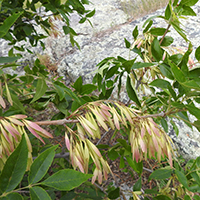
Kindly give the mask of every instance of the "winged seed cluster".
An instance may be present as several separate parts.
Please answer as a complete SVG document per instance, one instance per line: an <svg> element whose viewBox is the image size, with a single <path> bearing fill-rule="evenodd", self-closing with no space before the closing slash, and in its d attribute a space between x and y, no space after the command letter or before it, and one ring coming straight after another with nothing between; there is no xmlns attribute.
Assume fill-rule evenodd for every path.
<svg viewBox="0 0 200 200"><path fill-rule="evenodd" d="M100 127L106 131L110 128L114 130L117 129L125 128L129 137L129 141L131 145L133 159L137 162L143 159L147 160L147 156L156 158L161 162L161 158L167 156L172 168L172 156L174 153L172 146L171 147L172 142L168 135L154 122L152 118L145 116L139 116L141 115L140 111L134 109L126 106L118 102L114 102L112 107L108 100L107 102L98 101L89 103L84 107L85 112L86 113L76 117L80 123L75 124L77 125L77 130L75 131L66 126L67 130L65 134L65 141L67 148L70 152L70 156L74 169L78 168L81 172L86 173L88 172L89 159L91 158L95 165L94 175L92 179L93 184L97 178L99 183L102 183L102 178L107 179L107 175L111 170L108 164L104 159L98 149L89 139L101 138L101 134ZM68 133L70 136L69 138Z"/></svg>
<svg viewBox="0 0 200 200"><path fill-rule="evenodd" d="M52 138L52 135L42 128L35 123L25 119L28 116L24 115L12 115L14 116L5 117L1 117L0 120L0 169L2 169L8 157L14 150L18 145L21 140L22 135L24 134L25 136L29 152L29 157L27 170L30 166L32 162L32 146L30 142L29 138L25 129L25 127L36 137L44 143L44 141L41 137Z"/></svg>

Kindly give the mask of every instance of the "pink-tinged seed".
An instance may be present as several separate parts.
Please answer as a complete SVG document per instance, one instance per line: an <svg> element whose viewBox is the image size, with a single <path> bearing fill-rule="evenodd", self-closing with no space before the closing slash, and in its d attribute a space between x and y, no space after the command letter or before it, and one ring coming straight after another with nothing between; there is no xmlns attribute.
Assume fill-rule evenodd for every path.
<svg viewBox="0 0 200 200"><path fill-rule="evenodd" d="M26 126L30 132L44 144L45 144L44 140L37 134L35 130L30 127L31 126L26 125Z"/></svg>
<svg viewBox="0 0 200 200"><path fill-rule="evenodd" d="M157 140L154 135L152 138L154 145L154 146L157 152L158 150L159 152L159 148Z"/></svg>
<svg viewBox="0 0 200 200"><path fill-rule="evenodd" d="M0 128L2 133L7 141L10 143L11 143L11 141L8 135L5 130L0 123Z"/></svg>
<svg viewBox="0 0 200 200"><path fill-rule="evenodd" d="M143 43L143 41L140 41L138 45L137 46L138 50L140 48Z"/></svg>
<svg viewBox="0 0 200 200"><path fill-rule="evenodd" d="M5 110L6 106L5 101L3 99L1 95L0 96L0 104Z"/></svg>
<svg viewBox="0 0 200 200"><path fill-rule="evenodd" d="M143 126L141 129L141 137L143 138L145 134L146 130Z"/></svg>
<svg viewBox="0 0 200 200"><path fill-rule="evenodd" d="M109 179L108 178L108 174L107 171L103 168L103 172L105 180Z"/></svg>
<svg viewBox="0 0 200 200"><path fill-rule="evenodd" d="M35 123L27 120L24 120L29 126L37 131L42 133L47 137L53 138L53 136L48 132Z"/></svg>
<svg viewBox="0 0 200 200"><path fill-rule="evenodd" d="M114 123L117 129L120 130L119 120L116 114L117 113L113 113L113 115Z"/></svg>
<svg viewBox="0 0 200 200"><path fill-rule="evenodd" d="M146 145L142 139L139 140L139 141L141 149L142 149L142 151L146 153L147 152L147 148Z"/></svg>
<svg viewBox="0 0 200 200"><path fill-rule="evenodd" d="M111 113L107 110L101 110L106 116L111 117L112 117Z"/></svg>
<svg viewBox="0 0 200 200"><path fill-rule="evenodd" d="M98 183L101 184L102 184L102 174L101 170L98 170Z"/></svg>
<svg viewBox="0 0 200 200"><path fill-rule="evenodd" d="M1 120L2 124L7 131L14 137L17 142L18 140L17 138L16 135L20 135L19 132L14 129L10 124L3 120L2 121Z"/></svg>
<svg viewBox="0 0 200 200"><path fill-rule="evenodd" d="M24 124L20 121L15 118L9 117L4 117L9 120L13 123L20 126L24 126Z"/></svg>
<svg viewBox="0 0 200 200"><path fill-rule="evenodd" d="M94 184L96 179L98 175L98 169L96 167L93 173L92 182L92 184Z"/></svg>
<svg viewBox="0 0 200 200"><path fill-rule="evenodd" d="M69 138L66 132L65 133L65 143L68 150L70 151L70 143Z"/></svg>
<svg viewBox="0 0 200 200"><path fill-rule="evenodd" d="M83 120L79 118L78 120L79 120L81 124L84 128L90 135L94 136L93 132L92 131L87 124L85 124Z"/></svg>
<svg viewBox="0 0 200 200"><path fill-rule="evenodd" d="M159 137L160 137L160 135L159 131L156 127L152 125L151 127L154 133Z"/></svg>
<svg viewBox="0 0 200 200"><path fill-rule="evenodd" d="M14 115L10 116L10 117L18 119L23 119L28 117L26 115L22 115L18 114L19 115Z"/></svg>
<svg viewBox="0 0 200 200"><path fill-rule="evenodd" d="M135 159L137 163L138 163L140 156L140 154L138 149L139 148L135 149L134 154Z"/></svg>
<svg viewBox="0 0 200 200"><path fill-rule="evenodd" d="M152 136L151 130L149 126L150 125L146 125L146 128L150 136L151 134Z"/></svg>
<svg viewBox="0 0 200 200"><path fill-rule="evenodd" d="M84 173L84 169L83 166L77 157L75 155L74 160L76 164L79 168L82 173Z"/></svg>
<svg viewBox="0 0 200 200"><path fill-rule="evenodd" d="M101 104L100 108L104 110L111 110L110 107L106 106L105 104Z"/></svg>
<svg viewBox="0 0 200 200"><path fill-rule="evenodd" d="M172 158L171 153L169 147L167 148L169 161L171 168L173 168Z"/></svg>
<svg viewBox="0 0 200 200"><path fill-rule="evenodd" d="M87 140L89 144L94 151L99 157L100 159L102 156L100 152L96 146L91 142L88 140Z"/></svg>

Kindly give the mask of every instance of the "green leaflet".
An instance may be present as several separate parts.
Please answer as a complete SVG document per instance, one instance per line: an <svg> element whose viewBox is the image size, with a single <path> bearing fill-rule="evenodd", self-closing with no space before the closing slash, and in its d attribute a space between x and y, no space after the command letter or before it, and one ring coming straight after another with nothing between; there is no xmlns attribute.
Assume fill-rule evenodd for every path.
<svg viewBox="0 0 200 200"><path fill-rule="evenodd" d="M95 8L94 10L90 12L87 14L86 13L86 17L90 17L89 18L93 16L95 13Z"/></svg>
<svg viewBox="0 0 200 200"><path fill-rule="evenodd" d="M54 158L55 154L55 150L58 146L57 145L48 149L43 152L36 158L31 166L29 173L28 180L29 180L29 184L33 184L36 183L42 179L47 172Z"/></svg>
<svg viewBox="0 0 200 200"><path fill-rule="evenodd" d="M133 31L132 34L132 35L134 38L135 41L137 37L139 32L138 31L138 26L136 26Z"/></svg>
<svg viewBox="0 0 200 200"><path fill-rule="evenodd" d="M167 122L163 117L161 120L161 124L165 132L168 133L168 126Z"/></svg>
<svg viewBox="0 0 200 200"><path fill-rule="evenodd" d="M154 65L154 63L148 63L144 62L146 63L141 62L137 62L133 64L131 68L132 69L137 69L142 68L149 67Z"/></svg>
<svg viewBox="0 0 200 200"><path fill-rule="evenodd" d="M124 39L126 48L130 48L131 45L129 41L125 38Z"/></svg>
<svg viewBox="0 0 200 200"><path fill-rule="evenodd" d="M166 77L172 80L174 80L174 77L169 66L163 63L164 64L160 64L159 67L162 74Z"/></svg>
<svg viewBox="0 0 200 200"><path fill-rule="evenodd" d="M36 90L36 92L31 102L30 103L30 104L34 102L44 95L47 89L47 85L45 80L41 77L39 77L37 81Z"/></svg>
<svg viewBox="0 0 200 200"><path fill-rule="evenodd" d="M56 81L52 84L56 87L57 86L61 87L64 91L66 93L73 99L75 100L80 104L84 103L74 92L73 93L71 89L70 89L61 82L57 81Z"/></svg>
<svg viewBox="0 0 200 200"><path fill-rule="evenodd" d="M165 11L165 16L166 20L169 20L171 15L171 12L170 5L171 7L170 3L169 3L166 8Z"/></svg>
<svg viewBox="0 0 200 200"><path fill-rule="evenodd" d="M149 179L154 179L159 180L166 179L170 177L173 171L173 169L172 169L168 166L169 167L161 168L160 168L151 173L151 176L150 174Z"/></svg>
<svg viewBox="0 0 200 200"><path fill-rule="evenodd" d="M65 170L61 170L51 176L41 183L43 185L49 186L62 191L67 191L71 190L80 185L84 182L86 181L94 175L88 174L84 174L80 172L70 169L63 169Z"/></svg>
<svg viewBox="0 0 200 200"><path fill-rule="evenodd" d="M198 61L200 61L200 46L196 49L195 54L195 56Z"/></svg>
<svg viewBox="0 0 200 200"><path fill-rule="evenodd" d="M199 121L200 119L200 109L196 107L193 105L186 105L186 107L191 114L195 116Z"/></svg>
<svg viewBox="0 0 200 200"><path fill-rule="evenodd" d="M4 20L3 26L2 24L0 27L0 38L1 38L6 35L9 30L11 27L19 17L19 16L23 14L23 12L18 12L20 13L15 13L10 16Z"/></svg>
<svg viewBox="0 0 200 200"><path fill-rule="evenodd" d="M149 84L149 85L164 89L169 89L167 88L172 86L171 85L168 81L161 79L156 79Z"/></svg>
<svg viewBox="0 0 200 200"><path fill-rule="evenodd" d="M188 41L186 34L182 31L184 30L180 28L178 24L177 26L177 23L172 21L171 24L175 30L179 33L182 38L183 36L183 38L187 43Z"/></svg>
<svg viewBox="0 0 200 200"><path fill-rule="evenodd" d="M137 173L139 174L137 175L141 175L141 174L143 170L143 162L142 161L137 163L137 162L130 157L126 156L126 159L130 167Z"/></svg>
<svg viewBox="0 0 200 200"><path fill-rule="evenodd" d="M134 89L131 84L131 80L129 76L127 76L126 88L127 92L128 95L130 99L136 103L140 108L141 106L141 105L137 95Z"/></svg>
<svg viewBox="0 0 200 200"><path fill-rule="evenodd" d="M31 200L43 200L41 199L46 200L51 200L51 198L47 192L42 188L37 186L30 188Z"/></svg>
<svg viewBox="0 0 200 200"><path fill-rule="evenodd" d="M162 57L164 52L162 48L160 46L159 42L157 38L155 38L152 43L151 46L151 51L154 58L158 63L160 60L162 60Z"/></svg>
<svg viewBox="0 0 200 200"><path fill-rule="evenodd" d="M199 0L182 0L180 3L180 5L192 6L196 4L198 1Z"/></svg>
<svg viewBox="0 0 200 200"><path fill-rule="evenodd" d="M187 178L186 177L181 171L175 170L175 173L179 181L185 188L189 189L188 183L187 182Z"/></svg>
<svg viewBox="0 0 200 200"><path fill-rule="evenodd" d="M183 83L181 83L182 85L189 88L198 90L199 92L200 88L200 85L198 84L197 83L195 80L189 80L191 81L187 81Z"/></svg>
<svg viewBox="0 0 200 200"><path fill-rule="evenodd" d="M142 187L142 185L141 176L134 185L133 187L133 191L140 191Z"/></svg>
<svg viewBox="0 0 200 200"><path fill-rule="evenodd" d="M82 81L82 77L80 76L75 82L73 85L73 89L74 88L80 93L81 92L81 88L83 83Z"/></svg>
<svg viewBox="0 0 200 200"><path fill-rule="evenodd" d="M23 198L20 194L16 193L11 193L9 194L4 197L0 198L2 200L23 200Z"/></svg>
<svg viewBox="0 0 200 200"><path fill-rule="evenodd" d="M10 63L15 61L19 59L20 58L22 57L17 56L19 57L0 57L0 63Z"/></svg>
<svg viewBox="0 0 200 200"><path fill-rule="evenodd" d="M118 199L116 198L120 197L120 190L121 189L117 188L113 190L108 193L109 200L110 199Z"/></svg>
<svg viewBox="0 0 200 200"><path fill-rule="evenodd" d="M181 14L184 15L189 16L187 15L192 16L196 16L196 14L191 7L183 5L183 10Z"/></svg>
<svg viewBox="0 0 200 200"><path fill-rule="evenodd" d="M13 107L17 110L19 110L23 113L25 114L25 112L26 114L25 109L23 105L19 99L18 96L13 93L10 93L13 103Z"/></svg>
<svg viewBox="0 0 200 200"><path fill-rule="evenodd" d="M165 195L160 195L155 197L154 196L153 200L170 200L172 199Z"/></svg>
<svg viewBox="0 0 200 200"><path fill-rule="evenodd" d="M119 156L119 154L114 150L116 149L110 149L112 150L108 151L108 157L112 160L114 160L118 158Z"/></svg>
<svg viewBox="0 0 200 200"><path fill-rule="evenodd" d="M28 150L26 142L24 135L23 135L20 143L12 154L10 155L5 164L1 174L0 177L0 194L11 191L19 184L23 177L26 170L28 155Z"/></svg>
<svg viewBox="0 0 200 200"><path fill-rule="evenodd" d="M161 46L168 46L173 43L174 39L173 38L169 36L165 36L161 44Z"/></svg>
<svg viewBox="0 0 200 200"><path fill-rule="evenodd" d="M166 32L166 28L156 28L154 27L150 29L149 32L153 35L157 36L161 36L164 35L165 31ZM170 30L167 31L168 33L169 31Z"/></svg>
<svg viewBox="0 0 200 200"><path fill-rule="evenodd" d="M186 80L185 76L182 70L173 63L172 62L170 63L171 69L171 70L176 80L181 83L185 82Z"/></svg>
<svg viewBox="0 0 200 200"><path fill-rule="evenodd" d="M81 89L81 94L80 92L81 95L90 94L95 90L97 89L97 86L96 86L92 84L86 84L82 86Z"/></svg>

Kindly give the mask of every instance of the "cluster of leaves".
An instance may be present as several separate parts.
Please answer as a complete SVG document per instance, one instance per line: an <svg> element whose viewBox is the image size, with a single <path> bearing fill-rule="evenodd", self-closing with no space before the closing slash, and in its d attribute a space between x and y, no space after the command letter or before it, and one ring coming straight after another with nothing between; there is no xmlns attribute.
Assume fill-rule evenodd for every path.
<svg viewBox="0 0 200 200"><path fill-rule="evenodd" d="M57 37L58 33L55 26L52 22L51 16L62 21L67 25L62 27L65 34L69 34L72 45L79 44L74 40L74 36L77 36L77 34L70 26L70 18L69 20L70 13L76 11L79 15L81 19L78 23L84 23L88 18L93 16L96 10L90 11L85 9L84 4L89 4L89 0L69 0L65 1L57 0L56 1L50 0L43 0L25 1L23 0L19 1L15 0L9 1L4 0L0 2L0 38L10 41L10 45L14 45L18 42L23 40L26 41L28 40L32 46L37 46L38 42L44 47L44 43L40 40L47 37L46 35L39 33L36 29L37 26L41 27L45 31L47 35L52 34ZM20 48L17 44L14 48L21 51L25 51L23 44ZM12 54L12 49L9 53ZM28 48L27 51L31 52Z"/></svg>
<svg viewBox="0 0 200 200"><path fill-rule="evenodd" d="M144 23L143 37L139 35L138 26L133 31L133 43L125 39L126 47L137 55L134 59L127 60L119 56L106 58L98 64L98 69L92 84L83 84L81 76L69 88L62 81L61 77L50 78L47 68L37 59L32 67L28 66L24 67L25 75L21 76L4 73L4 68L17 66L16 62L19 57L13 56L13 48L9 52L9 57L0 57L0 104L2 108L0 112L0 158L1 162L0 187L0 199L18 199L29 198L29 189L31 199L55 199L55 193L62 199L78 198L101 199L105 198L105 194L111 199L117 199L120 195L120 188L107 188L107 192L103 193L87 183L78 188L83 191L80 195L74 189L91 177L93 185L97 179L100 185L108 177L108 173L113 174L106 160L107 155L112 161L120 157L120 168L125 168L131 167L140 177L133 187L132 195L134 200L142 198L147 199L200 199L198 195L200 193L199 158L189 161L185 166L179 165L176 159L172 157L173 153L172 142L165 132L168 132L167 116L178 136L178 129L172 119L176 118L182 121L191 128L195 126L199 131L200 123L200 111L196 103L199 103L200 85L199 79L200 71L198 64L200 60L200 46L195 50L196 64L191 59L192 45L187 38L179 20L181 16L196 15L191 6L195 5L198 0L170 1L163 16L156 16L149 19ZM70 35L71 43L78 45L73 37L77 33L70 27L69 14L75 11L81 16L80 24L84 22L94 15L94 11L86 11L83 4L88 4L87 0L69 0L65 2L47 0L43 1L5 1L0 1L0 37L7 40L13 45L18 41L29 39L32 46L37 45L39 40L43 47L41 39L47 36L37 33L34 27L34 23L40 26L49 34L55 30L52 20L45 14L51 10L51 15L62 20L67 24L63 28L65 33ZM50 125L56 135L64 139L70 156L72 167L82 172L73 170L68 162L54 160L56 147L60 153L61 149L56 146L48 146L51 141L40 138L53 136L43 129L38 125ZM151 190L142 190L143 159L153 158L159 162L168 160L170 167L166 164L152 173L149 178L157 181L157 187ZM32 118L26 120L24 115L45 110L51 103L59 110L51 119L55 121L31 122ZM172 46L173 38L167 35L172 26L184 39L188 44L188 51L175 53ZM120 97L122 85L124 78L126 83L126 90L129 100L126 105L118 101L108 100L114 92L115 86ZM103 137L108 134L109 130L113 130L112 139L120 131L121 137L114 146L99 144ZM162 18L168 24L167 28L152 27L154 17ZM44 148L34 144L33 135L44 143L48 143ZM188 112L198 119L194 122L189 121ZM53 176L50 167L54 161L55 166L63 166L53 168ZM18 50L24 50L23 46L13 46ZM37 155L36 159L32 162L32 154ZM46 10L42 16L38 10ZM152 91L147 97L146 93L147 89ZM141 90L145 94L140 96ZM97 145L93 143L98 139ZM53 190L54 196L50 194Z"/></svg>

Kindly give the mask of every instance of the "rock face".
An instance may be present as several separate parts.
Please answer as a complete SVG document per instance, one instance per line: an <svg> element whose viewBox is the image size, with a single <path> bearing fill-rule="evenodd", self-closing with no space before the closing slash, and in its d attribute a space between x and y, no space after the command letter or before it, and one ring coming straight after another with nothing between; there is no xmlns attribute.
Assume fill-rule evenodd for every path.
<svg viewBox="0 0 200 200"><path fill-rule="evenodd" d="M124 39L125 38L130 41L133 41L132 32L136 25L137 25L141 33L143 23L148 18L155 15L164 15L164 9L157 10L156 12L135 20L130 18L121 8L118 0L108 0L106 1L92 0L92 3L85 8L92 10L95 8L96 12L94 16L90 19L93 27L89 23L79 24L79 17L75 13L71 17L71 24L73 28L78 34L75 38L80 46L81 51L76 47L72 47L67 36L66 37L62 31L62 24L59 20L55 22L61 34L58 38L50 37L44 40L46 47L44 51L39 46L31 50L35 53L32 55L25 55L26 59L31 60L37 57L37 54L47 54L51 59L51 61L57 65L59 74L65 77L66 81L71 80L76 80L79 76L83 76L84 82L87 83L91 82L93 76L92 72L96 69L96 65L102 60L107 57L115 57L120 56L128 59L135 55L129 54L129 50L125 48ZM179 130L179 135L177 138L171 126L169 129L169 134L175 142L180 154L181 154L186 158L194 158L200 155L200 133L195 129L192 130L181 123L177 122ZM187 33L189 41L190 39L195 48L199 47L200 28L199 24L200 20L200 1L195 5L194 9L197 15L182 21L183 26ZM174 40L173 46L174 45L178 47L187 48L187 45L183 39L172 29L168 35L173 36ZM154 19L154 27L167 27L167 25L162 19ZM1 47L0 56L5 56L8 48L6 50L6 42L0 39Z"/></svg>

